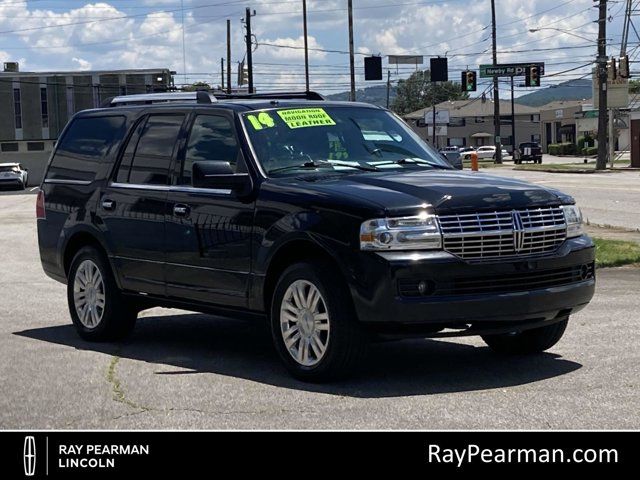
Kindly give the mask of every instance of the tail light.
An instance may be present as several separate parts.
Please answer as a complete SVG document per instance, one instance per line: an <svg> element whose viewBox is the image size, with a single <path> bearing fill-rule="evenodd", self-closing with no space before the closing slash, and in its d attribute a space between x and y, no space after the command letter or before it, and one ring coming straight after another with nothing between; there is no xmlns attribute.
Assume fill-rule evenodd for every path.
<svg viewBox="0 0 640 480"><path fill-rule="evenodd" d="M44 193L41 189L38 193L36 203L36 215L37 219L46 219L45 204L45 197Z"/></svg>

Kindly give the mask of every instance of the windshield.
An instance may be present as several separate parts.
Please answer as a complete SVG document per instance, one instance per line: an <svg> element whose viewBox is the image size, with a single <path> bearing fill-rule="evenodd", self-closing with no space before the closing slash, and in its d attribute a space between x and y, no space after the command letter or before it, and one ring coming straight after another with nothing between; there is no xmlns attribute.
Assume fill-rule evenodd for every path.
<svg viewBox="0 0 640 480"><path fill-rule="evenodd" d="M342 171L349 172L386 170L391 169L415 169L452 168L441 155L425 143L403 122L385 110L362 107L329 106L309 108L283 108L248 112L243 115L243 120L257 156L267 174L273 176L310 172Z"/></svg>

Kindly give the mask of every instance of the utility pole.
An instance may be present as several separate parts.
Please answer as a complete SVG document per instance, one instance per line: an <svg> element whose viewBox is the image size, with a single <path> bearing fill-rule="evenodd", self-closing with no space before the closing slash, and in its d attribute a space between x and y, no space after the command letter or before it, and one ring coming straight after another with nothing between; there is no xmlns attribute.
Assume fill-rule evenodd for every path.
<svg viewBox="0 0 640 480"><path fill-rule="evenodd" d="M388 70L387 79L387 83L386 102L386 108L389 109L390 105L390 100L391 80L391 74L390 70Z"/></svg>
<svg viewBox="0 0 640 480"><path fill-rule="evenodd" d="M511 112L512 134L512 149L513 147L512 156L517 144L516 141L515 118L514 85L514 78L515 77L511 76Z"/></svg>
<svg viewBox="0 0 640 480"><path fill-rule="evenodd" d="M608 74L607 70L606 33L607 9L607 0L599 0L599 10L598 55L597 59L598 97L598 156L596 166L597 171L606 169L607 151L607 110L608 106L607 97L607 86Z"/></svg>
<svg viewBox="0 0 640 480"><path fill-rule="evenodd" d="M353 22L353 11L352 0L348 0L348 16L349 38L350 69L350 80L351 84L350 95L350 101L355 102L356 100L355 73L354 43Z"/></svg>
<svg viewBox="0 0 640 480"><path fill-rule="evenodd" d="M225 77L224 62L224 58L221 58L221 90L224 91L225 89Z"/></svg>
<svg viewBox="0 0 640 480"><path fill-rule="evenodd" d="M309 65L308 46L308 39L307 16L307 7L306 0L303 0L303 22L304 44L305 70L305 77L306 91L309 92L310 90Z"/></svg>
<svg viewBox="0 0 640 480"><path fill-rule="evenodd" d="M227 86L226 84L228 94L231 94L231 21L227 18Z"/></svg>
<svg viewBox="0 0 640 480"><path fill-rule="evenodd" d="M246 38L245 36L246 44L247 72L248 78L248 90L250 94L254 93L253 71L252 52L252 41L251 18L252 16L251 9L247 7L246 10L245 20L246 26ZM255 15L255 12L252 14Z"/></svg>
<svg viewBox="0 0 640 480"><path fill-rule="evenodd" d="M609 112L608 124L609 130L608 155L610 167L612 169L614 165L615 151L615 113L614 109L610 109Z"/></svg>
<svg viewBox="0 0 640 480"><path fill-rule="evenodd" d="M500 109L498 77L494 76L493 78L494 122L495 137L494 142L496 148L495 159L495 163L500 164L502 163L502 152L500 134ZM493 67L497 66L497 40L496 25L495 0L491 0L492 28Z"/></svg>

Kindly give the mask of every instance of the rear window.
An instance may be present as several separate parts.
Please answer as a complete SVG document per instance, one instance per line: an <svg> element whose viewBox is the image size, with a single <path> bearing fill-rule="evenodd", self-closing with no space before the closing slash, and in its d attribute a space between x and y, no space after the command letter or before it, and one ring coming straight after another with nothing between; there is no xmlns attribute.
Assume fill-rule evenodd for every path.
<svg viewBox="0 0 640 480"><path fill-rule="evenodd" d="M57 149L48 172L47 178L59 180L74 180L91 181L95 179L98 164L107 155L114 145L123 138L125 131L125 116L104 116L97 117L76 118L69 127L64 136L58 143Z"/></svg>

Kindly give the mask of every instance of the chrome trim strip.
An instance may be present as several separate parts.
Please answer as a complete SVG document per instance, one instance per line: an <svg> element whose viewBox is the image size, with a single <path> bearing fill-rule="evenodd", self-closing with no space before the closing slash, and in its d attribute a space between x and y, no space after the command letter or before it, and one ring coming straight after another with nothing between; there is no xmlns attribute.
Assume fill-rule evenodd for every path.
<svg viewBox="0 0 640 480"><path fill-rule="evenodd" d="M44 183L51 184L58 184L79 185L85 185L83 186L89 185L93 182L91 181L76 180L66 179L51 179L49 178L44 180Z"/></svg>
<svg viewBox="0 0 640 480"><path fill-rule="evenodd" d="M192 265L157 261L151 260L138 258L134 258L123 256L115 255L110 257L111 258L117 260L124 260L157 264L163 264L169 266L192 268L201 270L205 270L215 272L238 274L245 275L250 275L252 272L243 271L239 271L224 269L217 268Z"/></svg>
<svg viewBox="0 0 640 480"><path fill-rule="evenodd" d="M220 195L230 195L233 190L225 189L216 189L198 188L186 186L172 186L156 185L134 184L114 182L109 184L109 187L124 189L131 189L153 191L162 191L184 193L198 193Z"/></svg>

